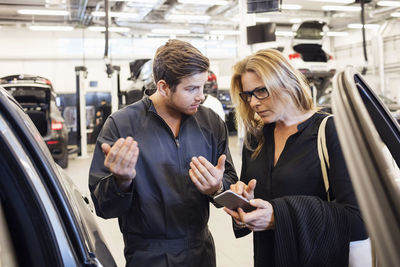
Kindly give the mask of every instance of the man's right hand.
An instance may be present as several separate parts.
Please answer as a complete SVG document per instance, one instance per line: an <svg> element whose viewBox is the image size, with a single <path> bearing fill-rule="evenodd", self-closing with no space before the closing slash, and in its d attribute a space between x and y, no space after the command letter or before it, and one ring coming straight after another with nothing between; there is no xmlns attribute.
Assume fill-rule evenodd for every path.
<svg viewBox="0 0 400 267"><path fill-rule="evenodd" d="M127 191L136 175L136 165L139 154L139 150L137 142L131 137L125 138L127 139L121 138L116 141L112 147L109 144L103 143L101 147L106 157L104 163L104 164L116 178L116 181L122 191Z"/></svg>

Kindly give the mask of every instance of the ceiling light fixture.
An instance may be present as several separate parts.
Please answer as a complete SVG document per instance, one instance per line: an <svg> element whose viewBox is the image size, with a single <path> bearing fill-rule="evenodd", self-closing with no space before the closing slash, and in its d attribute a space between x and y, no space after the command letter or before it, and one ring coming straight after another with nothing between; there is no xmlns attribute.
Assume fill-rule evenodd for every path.
<svg viewBox="0 0 400 267"><path fill-rule="evenodd" d="M364 25L365 29L377 29L381 26L377 24L366 24ZM360 29L364 26L361 24L348 24L347 27L353 29Z"/></svg>
<svg viewBox="0 0 400 267"><path fill-rule="evenodd" d="M327 11L344 11L353 12L357 12L361 10L361 7L357 6L335 6L325 5L327 6L322 6L322 10Z"/></svg>
<svg viewBox="0 0 400 267"><path fill-rule="evenodd" d="M108 0L111 2L126 2L141 3L146 4L151 3L149 4L154 4L160 1L161 0Z"/></svg>
<svg viewBox="0 0 400 267"><path fill-rule="evenodd" d="M180 21L207 21L211 19L211 17L206 15L190 15L176 14L172 14L167 16L167 19L171 21L177 20Z"/></svg>
<svg viewBox="0 0 400 267"><path fill-rule="evenodd" d="M190 30L184 29L152 29L152 31L150 32L157 34L169 34L167 35L174 34L189 34L190 32Z"/></svg>
<svg viewBox="0 0 400 267"><path fill-rule="evenodd" d="M47 26L33 25L28 27L30 28L28 29L35 31L71 31L75 28L71 26Z"/></svg>
<svg viewBox="0 0 400 267"><path fill-rule="evenodd" d="M107 29L111 32L129 32L130 30L130 28L126 27L110 27ZM92 26L88 27L89 32L90 31L97 32L105 32L105 27L101 26Z"/></svg>
<svg viewBox="0 0 400 267"><path fill-rule="evenodd" d="M327 34L326 32L327 36L332 37L340 37L347 36L350 34L347 32L327 32Z"/></svg>
<svg viewBox="0 0 400 267"><path fill-rule="evenodd" d="M351 4L355 2L355 0L309 0L307 1L315 2L319 2L334 3L349 4Z"/></svg>
<svg viewBox="0 0 400 267"><path fill-rule="evenodd" d="M275 31L275 35L278 36L290 37L294 35L294 33L290 31Z"/></svg>
<svg viewBox="0 0 400 267"><path fill-rule="evenodd" d="M266 17L256 17L255 20L257 22L263 23L267 23L271 21L271 19Z"/></svg>
<svg viewBox="0 0 400 267"><path fill-rule="evenodd" d="M129 18L134 19L138 18L138 14L134 13L120 12L109 12L109 16L113 17L122 18ZM105 17L105 12L103 11L94 11L96 12L92 12L91 14L96 17Z"/></svg>
<svg viewBox="0 0 400 267"><path fill-rule="evenodd" d="M390 16L395 17L400 17L400 12L395 12L390 14L392 15Z"/></svg>
<svg viewBox="0 0 400 267"><path fill-rule="evenodd" d="M400 7L400 1L379 1L378 0L377 5L380 6L395 7Z"/></svg>
<svg viewBox="0 0 400 267"><path fill-rule="evenodd" d="M301 5L293 4L282 4L281 7L282 9L289 10L297 10L302 9L302 6Z"/></svg>
<svg viewBox="0 0 400 267"><path fill-rule="evenodd" d="M16 11L20 14L27 15L41 15L58 16L65 16L70 14L69 11L63 10L32 10L23 9Z"/></svg>
<svg viewBox="0 0 400 267"><path fill-rule="evenodd" d="M214 35L240 35L240 31L234 30L211 30L209 33L209 34Z"/></svg>
<svg viewBox="0 0 400 267"><path fill-rule="evenodd" d="M289 22L295 24L301 23L302 21L302 19L298 18L292 18L294 19L290 19Z"/></svg>
<svg viewBox="0 0 400 267"><path fill-rule="evenodd" d="M228 3L228 1L220 0L178 0L178 3L183 4L188 4L203 5L207 5L211 6L214 5L221 5L219 6L227 5Z"/></svg>

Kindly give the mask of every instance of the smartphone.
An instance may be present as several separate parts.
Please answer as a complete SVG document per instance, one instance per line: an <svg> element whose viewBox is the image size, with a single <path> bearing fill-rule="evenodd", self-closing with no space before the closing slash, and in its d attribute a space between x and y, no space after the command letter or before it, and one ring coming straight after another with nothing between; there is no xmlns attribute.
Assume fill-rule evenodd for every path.
<svg viewBox="0 0 400 267"><path fill-rule="evenodd" d="M237 194L231 190L227 190L222 193L214 197L214 201L219 204L228 208L232 210L237 210L238 208L242 208L244 212L249 212L256 209L256 207L252 206L251 205L247 199L242 196Z"/></svg>

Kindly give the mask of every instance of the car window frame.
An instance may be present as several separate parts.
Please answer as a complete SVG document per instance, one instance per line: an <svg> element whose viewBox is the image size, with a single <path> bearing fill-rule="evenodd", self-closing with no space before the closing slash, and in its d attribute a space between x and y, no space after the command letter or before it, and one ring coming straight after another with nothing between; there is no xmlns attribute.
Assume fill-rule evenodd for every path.
<svg viewBox="0 0 400 267"><path fill-rule="evenodd" d="M31 253L30 258L35 265L33 266L61 266L75 261L75 255L69 252L72 251L69 238L65 232L64 226L48 192L31 160L15 134L9 126L4 117L0 115L0 147L3 152L1 156L2 160L2 190L13 191L13 196L6 197L6 191L2 191L2 196L9 201L9 206L17 205L19 203L18 207L10 207L10 210L20 218L25 218L24 222L19 222L18 232L23 232L24 237L27 241L25 246L31 248L24 252L27 256L32 249L36 253Z"/></svg>
<svg viewBox="0 0 400 267"><path fill-rule="evenodd" d="M387 109L375 95L362 78L353 68L348 67L343 71L337 73L333 80L332 107L339 139L353 185L366 226L378 257L378 262L384 266L400 266L400 255L398 251L400 247L400 191L395 179L399 178L398 168L395 164L393 156L389 151L393 144L385 143L381 137L383 129L380 129L381 135L377 131L375 124L364 101L360 93L368 93L382 113L388 120L384 121L391 132L399 137L400 133L399 128Z"/></svg>
<svg viewBox="0 0 400 267"><path fill-rule="evenodd" d="M0 94L3 94L8 100L6 102L4 97L0 95L0 113L15 134L34 168L45 186L48 193L59 215L73 247L75 252L78 257L80 262L98 262L95 258L94 249L90 243L85 241L89 238L85 232L86 229L82 229L82 224L78 222L78 218L70 204L63 187L62 182L56 177L62 177L55 163L47 160L53 158L42 138L30 119L24 112L20 104L11 96L5 92L0 90ZM9 106L14 104L16 107Z"/></svg>

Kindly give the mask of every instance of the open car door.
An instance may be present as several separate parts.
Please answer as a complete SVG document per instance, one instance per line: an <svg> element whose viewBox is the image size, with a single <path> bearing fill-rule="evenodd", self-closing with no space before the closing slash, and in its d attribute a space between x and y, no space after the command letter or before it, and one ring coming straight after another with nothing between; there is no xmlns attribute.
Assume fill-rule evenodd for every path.
<svg viewBox="0 0 400 267"><path fill-rule="evenodd" d="M352 67L347 67L344 71L337 73L334 78L333 85L332 107L338 134L348 169L367 229L376 252L379 266L400 266L400 173L399 169L400 163L400 131L399 126L388 110L359 74Z"/></svg>

